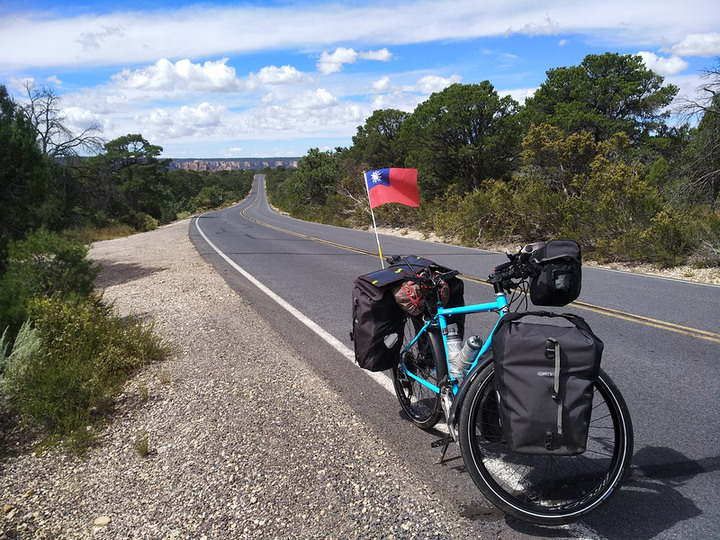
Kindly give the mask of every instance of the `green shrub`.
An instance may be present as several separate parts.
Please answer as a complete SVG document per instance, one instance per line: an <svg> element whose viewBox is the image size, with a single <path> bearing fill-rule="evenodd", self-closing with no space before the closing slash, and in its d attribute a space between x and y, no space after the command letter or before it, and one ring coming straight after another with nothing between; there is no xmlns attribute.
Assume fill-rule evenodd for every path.
<svg viewBox="0 0 720 540"><path fill-rule="evenodd" d="M150 215L143 212L136 212L131 210L123 219L123 222L139 232L145 232L156 229L159 225L159 221Z"/></svg>
<svg viewBox="0 0 720 540"><path fill-rule="evenodd" d="M152 327L146 327L136 320L118 317L96 297L80 301L66 301L57 295L50 298L33 300L29 310L35 326L26 321L18 335L11 354L6 357L3 390L12 409L16 410L25 422L43 428L49 439L62 438L81 448L88 443L89 426L94 426L111 410L114 399L129 374L147 363L160 360L168 353L167 347L155 336Z"/></svg>
<svg viewBox="0 0 720 540"><path fill-rule="evenodd" d="M68 240L42 229L28 234L24 240L10 243L6 271L0 280L0 329L10 328L10 335L14 335L28 315L27 307L31 299L48 297L57 294L67 298L86 298L92 293L99 268L86 258L88 248L82 244Z"/></svg>
<svg viewBox="0 0 720 540"><path fill-rule="evenodd" d="M697 217L682 213L673 209L665 209L657 214L652 220L652 224L644 233L644 242L648 247L648 258L653 262L663 267L671 267L683 264L691 253L695 250L699 243L696 223L698 222Z"/></svg>

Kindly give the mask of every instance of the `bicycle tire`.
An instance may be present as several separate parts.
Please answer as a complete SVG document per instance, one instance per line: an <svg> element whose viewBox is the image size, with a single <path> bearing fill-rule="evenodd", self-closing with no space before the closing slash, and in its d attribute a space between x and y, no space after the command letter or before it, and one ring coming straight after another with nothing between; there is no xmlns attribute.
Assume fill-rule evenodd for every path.
<svg viewBox="0 0 720 540"><path fill-rule="evenodd" d="M596 509L614 493L629 473L633 449L633 429L628 409L623 397L608 375L602 369L594 387L593 407L586 452L576 456L523 455L511 452L504 442L497 412L497 394L494 389L494 367L490 365L484 369L469 389L461 410L458 437L464 462L475 484L490 501L506 513L527 522L542 525L558 525L573 522Z"/></svg>
<svg viewBox="0 0 720 540"><path fill-rule="evenodd" d="M439 395L419 382L407 375L406 370L436 385L438 383L434 357L429 339L425 336L421 336L409 350L399 356L397 365L392 368L393 385L401 408L413 423L422 429L429 429L436 425L443 415ZM419 321L408 316L403 323L402 351L410 343L422 326Z"/></svg>

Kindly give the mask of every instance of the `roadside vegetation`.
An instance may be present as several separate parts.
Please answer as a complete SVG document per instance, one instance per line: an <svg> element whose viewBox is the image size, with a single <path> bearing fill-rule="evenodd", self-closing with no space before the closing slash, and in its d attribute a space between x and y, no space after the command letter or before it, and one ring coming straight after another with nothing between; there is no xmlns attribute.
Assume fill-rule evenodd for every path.
<svg viewBox="0 0 720 540"><path fill-rule="evenodd" d="M128 375L150 363L163 359L170 350L147 324L120 316L93 289L99 269L87 256L89 243L149 230L178 219L239 201L249 193L255 171L226 171L202 173L183 170L168 170L168 161L159 158L162 148L151 144L138 134L130 134L106 143L94 125L77 135L65 127L58 98L50 87L27 86L28 99L23 106L10 99L5 87L0 85L0 350L0 447L6 431L19 423L36 433L42 444L61 443L81 453L96 437ZM79 151L94 155L89 158L79 157Z"/></svg>
<svg viewBox="0 0 720 540"><path fill-rule="evenodd" d="M300 160L297 171L277 171L267 176L267 184L271 203L296 217L350 227L366 227L372 224L362 171L391 167L417 168L421 204L419 209L390 204L374 209L378 225L417 229L468 246L514 245L560 237L579 241L586 259L604 262L651 263L661 268L687 264L703 267L720 266L720 61L705 73L701 102L680 100L676 86L662 84L664 79L646 68L639 56L608 54L587 56L580 65L548 70L545 83L522 105L507 96L501 97L488 80L479 84L455 84L431 96L409 113L396 110L378 110L357 131L351 147L322 152L315 148ZM686 118L685 125L668 126L671 113Z"/></svg>

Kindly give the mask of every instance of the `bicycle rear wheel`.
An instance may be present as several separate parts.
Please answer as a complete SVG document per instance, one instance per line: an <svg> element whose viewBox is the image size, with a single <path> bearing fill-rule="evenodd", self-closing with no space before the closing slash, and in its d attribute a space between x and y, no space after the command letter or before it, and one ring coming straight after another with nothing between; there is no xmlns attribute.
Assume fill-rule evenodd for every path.
<svg viewBox="0 0 720 540"><path fill-rule="evenodd" d="M394 388L399 402L403 410L414 424L423 429L429 429L436 425L443 414L440 402L440 395L411 377L408 372L433 384L438 384L435 362L430 342L426 335L422 335L405 353L401 353L398 363L392 370ZM405 318L401 352L410 343L422 326L421 322L409 316Z"/></svg>
<svg viewBox="0 0 720 540"><path fill-rule="evenodd" d="M607 374L601 371L594 388L593 408L586 450L583 454L574 456L523 455L512 452L503 440L497 409L497 394L494 388L494 369L489 365L475 380L464 401L460 417L459 439L462 455L469 473L476 485L487 498L505 512L525 521L542 525L570 523L600 506L619 486L629 471L633 448L633 432L629 412L622 396Z"/></svg>

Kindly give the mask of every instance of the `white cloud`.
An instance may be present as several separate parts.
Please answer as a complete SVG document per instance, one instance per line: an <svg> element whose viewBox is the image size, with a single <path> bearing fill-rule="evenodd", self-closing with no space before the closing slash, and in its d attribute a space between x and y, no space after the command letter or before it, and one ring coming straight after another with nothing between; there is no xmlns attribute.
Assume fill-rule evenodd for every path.
<svg viewBox="0 0 720 540"><path fill-rule="evenodd" d="M353 48L338 47L333 53L323 52L320 59L317 64L317 69L324 74L328 74L342 71L344 64L351 64L356 62L358 58L366 60L387 61L391 60L392 54L385 48L376 51L356 52Z"/></svg>
<svg viewBox="0 0 720 540"><path fill-rule="evenodd" d="M299 96L294 103L296 108L303 110L322 109L326 108L329 106L334 106L339 103L339 99L323 88L319 88L312 92L307 92Z"/></svg>
<svg viewBox="0 0 720 540"><path fill-rule="evenodd" d="M557 35L560 31L560 24L554 21L546 14L542 23L530 23L526 24L518 30L516 31L511 28L507 30L507 34L516 33L524 34L529 36L552 35Z"/></svg>
<svg viewBox="0 0 720 540"><path fill-rule="evenodd" d="M119 87L136 90L169 92L178 91L192 91L201 92L206 91L225 92L236 91L242 87L235 73L235 69L226 65L229 58L224 58L218 61L208 61L203 64L196 64L187 59L180 60L174 63L164 58L151 65L133 71L126 69L112 77L113 82Z"/></svg>
<svg viewBox="0 0 720 540"><path fill-rule="evenodd" d="M353 63L356 61L358 54L355 50L342 47L338 47L333 53L323 52L320 59L317 64L317 68L321 73L328 74L341 71L345 63Z"/></svg>
<svg viewBox="0 0 720 540"><path fill-rule="evenodd" d="M395 109L407 112L411 112L426 98L415 93L400 91L394 91L389 93L381 94L374 96L372 103L372 111L386 109ZM364 123L369 113L368 114L360 123Z"/></svg>
<svg viewBox="0 0 720 540"><path fill-rule="evenodd" d="M83 50L98 49L100 48L105 40L110 37L117 37L122 38L124 35L124 30L122 26L109 27L107 26L102 26L102 30L91 32L86 31L81 33L79 38L75 41L81 45Z"/></svg>
<svg viewBox="0 0 720 540"><path fill-rule="evenodd" d="M371 86L374 91L380 92L384 92L390 89L390 78L387 76L383 76L376 80L371 82Z"/></svg>
<svg viewBox="0 0 720 540"><path fill-rule="evenodd" d="M65 117L65 126L73 132L79 133L93 125L101 125L98 117L90 111L81 107L66 107L62 109Z"/></svg>
<svg viewBox="0 0 720 540"><path fill-rule="evenodd" d="M251 88L260 85L288 84L302 82L306 77L303 73L291 66L285 65L279 68L274 66L263 67L257 74L252 72L248 78L248 83Z"/></svg>
<svg viewBox="0 0 720 540"><path fill-rule="evenodd" d="M363 52L359 53L360 58L367 60L373 60L386 62L391 60L393 54L386 48L375 51L371 51Z"/></svg>
<svg viewBox="0 0 720 540"><path fill-rule="evenodd" d="M18 92L25 97L27 96L26 90L26 86L35 84L35 79L31 77L26 77L20 78L10 77L7 84L7 87L14 90Z"/></svg>
<svg viewBox="0 0 720 540"><path fill-rule="evenodd" d="M184 106L173 109L156 108L148 114L141 115L137 120L144 126L148 132L160 137L171 139L192 136L211 135L216 133L224 128L223 119L229 113L225 108L212 106L205 101L196 107Z"/></svg>
<svg viewBox="0 0 720 540"><path fill-rule="evenodd" d="M462 79L459 75L453 75L448 78L444 78L432 75L427 75L418 80L415 85L415 90L426 94L430 94L441 91L451 85L456 83L460 83Z"/></svg>
<svg viewBox="0 0 720 540"><path fill-rule="evenodd" d="M679 56L694 56L707 57L720 55L720 33L703 33L701 34L691 34L686 36L678 43L667 49L661 49L665 52L669 52Z"/></svg>
<svg viewBox="0 0 720 540"><path fill-rule="evenodd" d="M257 7L250 4L226 7L195 7L177 10L159 9L149 12L116 11L99 15L89 14L60 18L29 11L0 19L0 68L24 69L55 66L133 65L154 62L159 58L205 58L248 53L263 50L283 50L298 48L314 51L344 43L369 43L383 35L383 45L422 43L448 39L465 39L502 35L508 32L536 35L581 33L600 38L606 43L624 39L624 45L649 46L662 39L696 51L694 42L680 43L687 35L700 36L703 43L719 26L718 9L709 9L707 0L656 0L650 10L646 2L629 2L625 0L558 0L548 3L513 0L491 3L474 0L455 0L450 10L446 3L433 0L405 0L389 3L383 0L369 0L362 3L280 3L274 6ZM388 56L382 50L372 52L376 56ZM718 54L703 48L702 55ZM329 62L326 69L338 64ZM686 53L671 51L680 56Z"/></svg>
<svg viewBox="0 0 720 540"><path fill-rule="evenodd" d="M266 137L275 133L314 135L345 134L354 132L358 126L371 112L366 104L362 106L340 99L324 88L318 88L301 93L289 100L284 100L275 95L267 95L260 106L247 112L249 126L255 136Z"/></svg>
<svg viewBox="0 0 720 540"><path fill-rule="evenodd" d="M533 88L522 88L503 91L498 91L498 95L502 97L509 96L522 105L528 97L532 97L537 90L537 87Z"/></svg>
<svg viewBox="0 0 720 540"><path fill-rule="evenodd" d="M657 55L651 52L641 51L636 54L642 58L647 68L662 76L675 75L685 70L689 64L684 60L674 55L669 58L658 57Z"/></svg>

